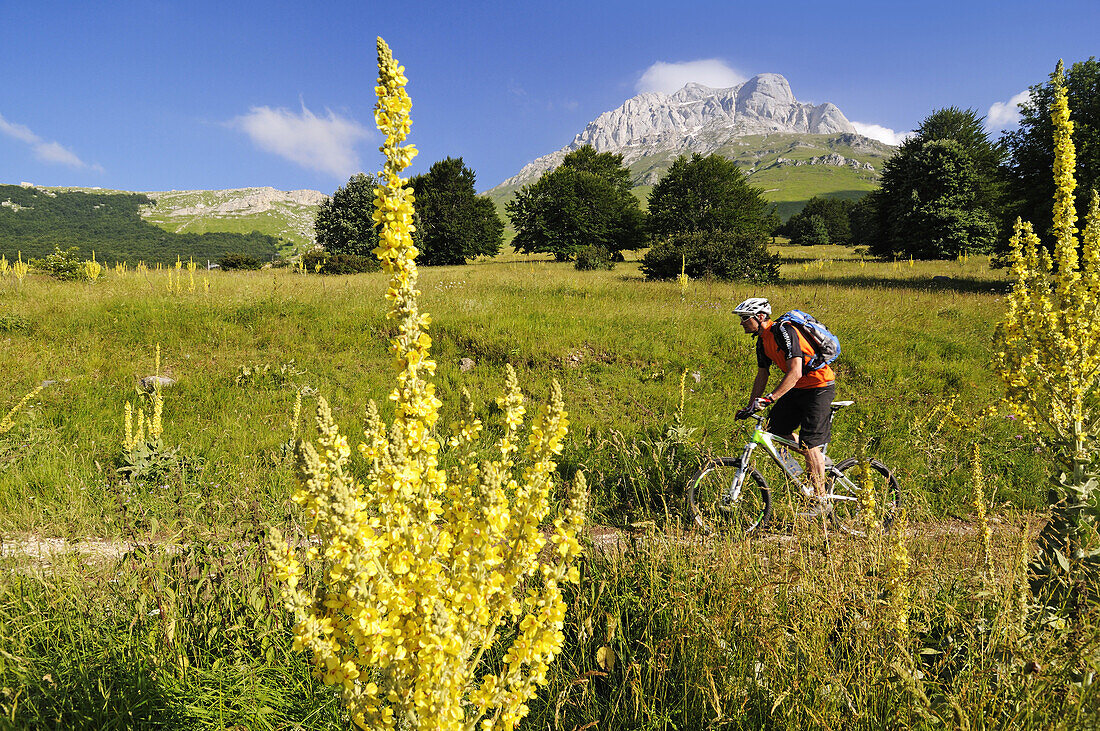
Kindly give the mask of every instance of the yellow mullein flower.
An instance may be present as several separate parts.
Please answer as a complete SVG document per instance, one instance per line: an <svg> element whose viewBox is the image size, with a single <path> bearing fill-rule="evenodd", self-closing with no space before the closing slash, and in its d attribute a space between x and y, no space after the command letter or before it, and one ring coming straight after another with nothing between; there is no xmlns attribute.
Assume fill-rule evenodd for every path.
<svg viewBox="0 0 1100 731"><path fill-rule="evenodd" d="M906 540L907 519L904 508L899 513L891 537L889 552L887 556L887 582L886 593L890 627L903 639L908 637L908 626L911 607L910 603L911 591L908 581L910 560Z"/></svg>
<svg viewBox="0 0 1100 731"><path fill-rule="evenodd" d="M44 386L40 385L26 394L0 421L0 435L4 434L11 430L14 426L14 416L19 413L26 403L35 397L42 390Z"/></svg>
<svg viewBox="0 0 1100 731"><path fill-rule="evenodd" d="M21 260L21 251L19 251L17 255L17 262L12 265L12 272L21 286L24 279L29 272L29 265Z"/></svg>
<svg viewBox="0 0 1100 731"><path fill-rule="evenodd" d="M579 579L574 563L582 550L577 535L584 521L586 487L582 476L575 481L565 513L553 523L554 559L540 564L539 553L547 542L539 528L549 519L554 463L568 425L557 384L533 421L527 448L518 455L526 407L513 370L509 366L504 394L499 400L506 426L496 459L480 460L474 445L482 428L467 394L463 398L462 418L447 443L460 450L459 467L450 481L438 464L440 445L434 430L441 404L428 377L434 373L428 315L419 311L413 228L413 195L401 173L417 151L404 142L410 128L404 70L379 38L376 120L383 135L386 161L376 192L374 220L382 226L376 253L391 281L385 295L398 333L389 341L396 372L393 424L384 426L373 403L368 406L363 442L358 447L366 472L357 478L349 469L350 449L331 416L326 400L317 399L318 442L297 444L302 483L291 499L303 509L311 542L303 561L325 557L327 569L318 593L302 591L298 580L304 569L276 531L272 531L271 564L296 619L295 648L310 651L318 677L339 687L353 723L365 728L408 727L426 729L509 728L526 713L526 702L545 681L548 664L561 649L565 606L559 585ZM501 624L514 622L521 628L498 672L482 667L482 658L498 640ZM514 460L522 460L519 475L513 476ZM538 575L540 588L525 590Z"/></svg>
<svg viewBox="0 0 1100 731"><path fill-rule="evenodd" d="M971 481L973 489L973 504L978 520L982 551L984 577L991 585L994 581L995 576L992 552L992 533L988 518L985 502L984 480L981 460L980 445L976 442L972 444L971 457Z"/></svg>
<svg viewBox="0 0 1100 731"><path fill-rule="evenodd" d="M1017 220L1011 242L1013 288L1007 298L1007 311L997 330L995 354L1005 383L1005 400L1027 428L1043 435L1066 471L1051 494L1054 511L1063 513L1048 523L1039 544L1043 547L1034 567L1035 573L1065 588L1071 582L1065 575L1065 565L1099 549L1094 517L1084 507L1095 504L1100 497L1090 477L1095 472L1093 438L1100 421L1094 405L1100 368L1100 327L1096 327L1096 313L1100 307L1100 203L1094 190L1081 239L1077 237L1074 176L1076 157L1063 67L1060 61L1052 77L1054 97L1050 112L1054 130L1054 155L1053 256L1043 248L1030 223Z"/></svg>
<svg viewBox="0 0 1100 731"><path fill-rule="evenodd" d="M92 254L92 259L89 261L85 261L83 265L83 271L85 278L92 282L97 281L104 268L95 260L95 252L93 249Z"/></svg>

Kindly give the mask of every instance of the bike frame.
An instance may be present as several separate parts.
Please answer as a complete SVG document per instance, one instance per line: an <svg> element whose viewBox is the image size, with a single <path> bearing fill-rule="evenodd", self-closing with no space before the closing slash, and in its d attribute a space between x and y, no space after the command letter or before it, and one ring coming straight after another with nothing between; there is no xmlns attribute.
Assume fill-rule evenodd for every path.
<svg viewBox="0 0 1100 731"><path fill-rule="evenodd" d="M779 447L789 447L801 453L801 449L798 443L767 431L764 427L764 417L756 414L751 416L758 422L743 451L740 463L726 498L729 502L734 502L739 498L745 479L751 468L751 457L757 447L762 447L775 463L799 489L806 498L813 498L815 494L811 483L799 476L805 472L794 472L786 465L779 451ZM827 497L834 501L848 500L855 501L860 488L832 465L826 465L826 477L832 477L835 482L841 482L850 493L846 495L838 495L830 493ZM821 446L823 456L827 453L828 443ZM836 414L835 410L830 413L830 424Z"/></svg>

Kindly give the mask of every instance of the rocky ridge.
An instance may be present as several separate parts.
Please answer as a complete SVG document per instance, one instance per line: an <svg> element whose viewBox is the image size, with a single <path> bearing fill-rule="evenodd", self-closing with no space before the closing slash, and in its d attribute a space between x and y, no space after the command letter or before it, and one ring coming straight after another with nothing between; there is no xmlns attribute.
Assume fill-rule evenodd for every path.
<svg viewBox="0 0 1100 731"><path fill-rule="evenodd" d="M217 190L149 192L145 194L155 202L141 209L142 217L173 232L219 230L227 226L231 229L250 230L249 226L300 245L311 245L314 239L313 226L317 209L326 196L317 190L280 191L271 187Z"/></svg>
<svg viewBox="0 0 1100 731"><path fill-rule="evenodd" d="M565 147L529 163L515 176L501 183L497 188L514 187L531 181L557 166L568 153L584 145L591 145L599 152L621 152L626 166L650 156L673 153L695 152L706 155L726 147L747 136L786 133L817 135L835 135L862 140L844 114L832 103L816 105L800 102L795 98L787 80L780 74L769 73L756 76L740 85L723 89L717 89L691 82L672 95L649 91L631 98L618 108L599 115ZM789 163L846 166L863 166L867 164L835 154Z"/></svg>

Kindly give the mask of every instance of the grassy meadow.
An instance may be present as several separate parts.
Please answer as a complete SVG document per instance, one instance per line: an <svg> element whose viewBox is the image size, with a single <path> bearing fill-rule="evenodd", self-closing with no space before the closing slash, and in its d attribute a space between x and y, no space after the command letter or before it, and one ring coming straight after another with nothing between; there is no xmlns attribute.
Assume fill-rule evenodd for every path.
<svg viewBox="0 0 1100 731"><path fill-rule="evenodd" d="M520 255L420 271L421 307L431 314L437 388L448 425L465 387L486 424L494 423L506 363L514 364L527 397L538 403L560 380L572 429L558 469L564 482L583 469L591 487L591 520L599 529L566 620L566 647L525 728L1081 728L1099 722L1100 616L1088 606L1074 623L1042 624L1026 606L1026 562L1045 502L1049 457L997 404L1001 384L992 369L994 326L1002 316L1006 274L977 257L959 262L874 262L841 247L776 247L786 259L779 284L644 282L633 261L601 273ZM298 518L287 505L296 480L286 446L295 433L309 435L311 405L323 394L353 444L369 399L388 417L392 370L382 274L319 278L283 270L195 273L195 288L168 289L166 272L110 274L96 284L0 277L0 349L5 375L0 414L43 383L0 440L0 728L348 728L333 692L310 677L307 660L290 649L289 623L264 571L260 538L268 524L293 532ZM772 532L758 540L707 539L687 533L682 487L705 455L739 451L748 429L734 418L756 374L752 340L743 334L730 308L749 295L768 296L777 310L804 308L826 323L841 339L837 398L857 401L836 420L832 452L846 457L863 449L893 467L905 496L910 528L887 536L856 540L781 516ZM164 390L163 443L174 454L139 481L119 477L125 404L142 402L139 379L153 374L158 343L161 374L176 382ZM136 547L122 558L35 560L18 547L37 539L63 539L77 546L105 539ZM981 443L996 573L982 575L980 530L975 526L969 448ZM302 415L293 423L296 394L303 396Z"/></svg>

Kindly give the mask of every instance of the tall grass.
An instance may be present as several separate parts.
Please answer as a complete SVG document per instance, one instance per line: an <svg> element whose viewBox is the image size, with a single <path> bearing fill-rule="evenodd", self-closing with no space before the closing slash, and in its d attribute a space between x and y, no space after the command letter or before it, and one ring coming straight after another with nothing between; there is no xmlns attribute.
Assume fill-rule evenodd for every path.
<svg viewBox="0 0 1100 731"><path fill-rule="evenodd" d="M393 327L384 319L381 274L326 279L281 271L211 274L209 292L167 293L157 272L110 274L97 284L63 283L31 275L20 287L10 278L0 279L0 320L27 324L3 333L9 399L51 380L0 447L0 531L117 534L123 505L138 528L192 520L210 527L240 499L257 499L274 515L293 486L288 472L267 468L284 441L297 388L306 387L328 395L340 422L351 423L372 398L387 407L385 337ZM855 423L865 420L874 434L874 454L895 468L923 514L949 513L965 502L965 472L951 456L930 471L928 458L948 435L917 434L922 420L941 400L963 393L956 408L965 422L998 397L997 384L987 376L990 328L1001 312L1002 276L977 259L962 263L867 263L840 247L780 247L789 260L781 283L763 288L713 282L691 282L682 298L679 284L642 282L634 261L609 272L577 272L567 265L518 256L461 267L424 268L420 278L424 308L437 314L432 329L442 400L456 403L461 359L472 359L475 368L460 377L473 393L492 393L510 361L533 392L545 392L552 377L561 381L576 434L590 433L595 444L619 434L626 444L664 434L679 406L679 377L690 371L683 415L695 454L722 452L741 446L744 431L732 414L744 400L755 368L751 341L733 325L729 304L754 293L769 296L777 308L806 308L839 334L845 351L837 365L840 398L855 398L858 404L837 422L834 449L852 452ZM165 398L165 441L194 458L195 470L166 486L125 495L114 472L124 406L140 377L151 374L152 354L161 342L165 373L178 381ZM1016 438L1015 424L1004 419L986 426L998 449L990 453L990 473L998 475L995 500L1029 508L1043 503L1033 442ZM292 361L303 374L284 384L236 382L242 366L277 368ZM614 454L587 453L573 461L605 474L622 470ZM614 521L619 495L609 485L601 518ZM653 473L668 486L666 498L675 499L676 475ZM492 411L487 398L477 408Z"/></svg>
<svg viewBox="0 0 1100 731"><path fill-rule="evenodd" d="M958 522L923 524L904 538L913 562L902 577L911 591L909 631L899 635L888 606L889 542L825 535L812 530L784 539L701 541L691 536L641 533L591 551L579 588L569 596L565 648L523 727L556 729L811 728L1091 728L1100 722L1100 612L1094 605L1073 624L1042 624L1022 600L1035 517L1010 514L992 541L998 569L992 582L974 559L981 541L974 529ZM228 543L197 542L175 548L139 547L114 566L55 563L51 569L7 571L0 581L0 728L346 728L335 695L311 678L301 653L291 651L290 624L271 592L248 524Z"/></svg>
<svg viewBox="0 0 1100 731"><path fill-rule="evenodd" d="M1083 728L1096 723L1100 623L1093 606L1071 624L1037 623L1022 580L1045 491L1046 454L1005 414L983 414L1000 394L988 371L991 327L1003 310L1004 277L980 259L947 263L869 262L850 249L778 247L786 259L781 283L763 288L713 282L646 283L631 261L610 272L577 272L569 266L516 255L465 266L421 270L422 304L431 313L440 395L450 404L462 378L483 418L499 409L491 399L510 361L535 394L559 379L574 426L560 469L566 482L578 468L590 476L597 522L650 528L590 552L581 588L570 597L565 653L532 710L529 728ZM327 278L282 272L212 273L209 289L168 293L158 272L106 273L95 285L0 277L0 335L6 374L0 412L43 383L0 438L0 536L117 537L138 548L119 562L87 563L61 558L40 566L17 553L0 559L0 727L347 728L335 696L311 678L302 656L290 650L289 621L266 585L254 526L284 521L294 479L285 456L296 399L324 392L343 426L358 424L368 399L387 405L389 361L381 275ZM890 542L857 540L795 523L760 539L703 541L678 532L683 482L705 454L735 452L745 440L744 425L733 420L755 372L751 341L736 328L728 308L751 294L769 296L777 309L806 308L842 338L838 397L858 400L835 424L833 449L846 456L865 450L895 468L911 509L907 573L889 564ZM164 446L179 449L188 466L155 481L124 481L117 472L125 403L152 366L157 342L162 346L162 372L178 382L164 393ZM981 441L995 578L989 581L976 528L958 519L971 513L971 466L963 445ZM908 632L899 634L886 611L891 574L910 592Z"/></svg>
<svg viewBox="0 0 1100 731"><path fill-rule="evenodd" d="M569 612L570 648L533 726L554 728L647 729L698 728L1086 728L1100 721L1100 685L1096 680L1100 628L1097 608L1076 627L1037 626L1020 608L1017 593L1027 576L1016 524L998 548L1002 569L993 585L983 583L973 567L974 536L941 529L907 536L916 569L905 577L912 590L910 633L898 635L883 597L885 554L862 540L803 536L803 541L725 541L703 544L652 537L631 542L621 554L597 554ZM612 668L598 663L598 647L610 646L618 660Z"/></svg>

